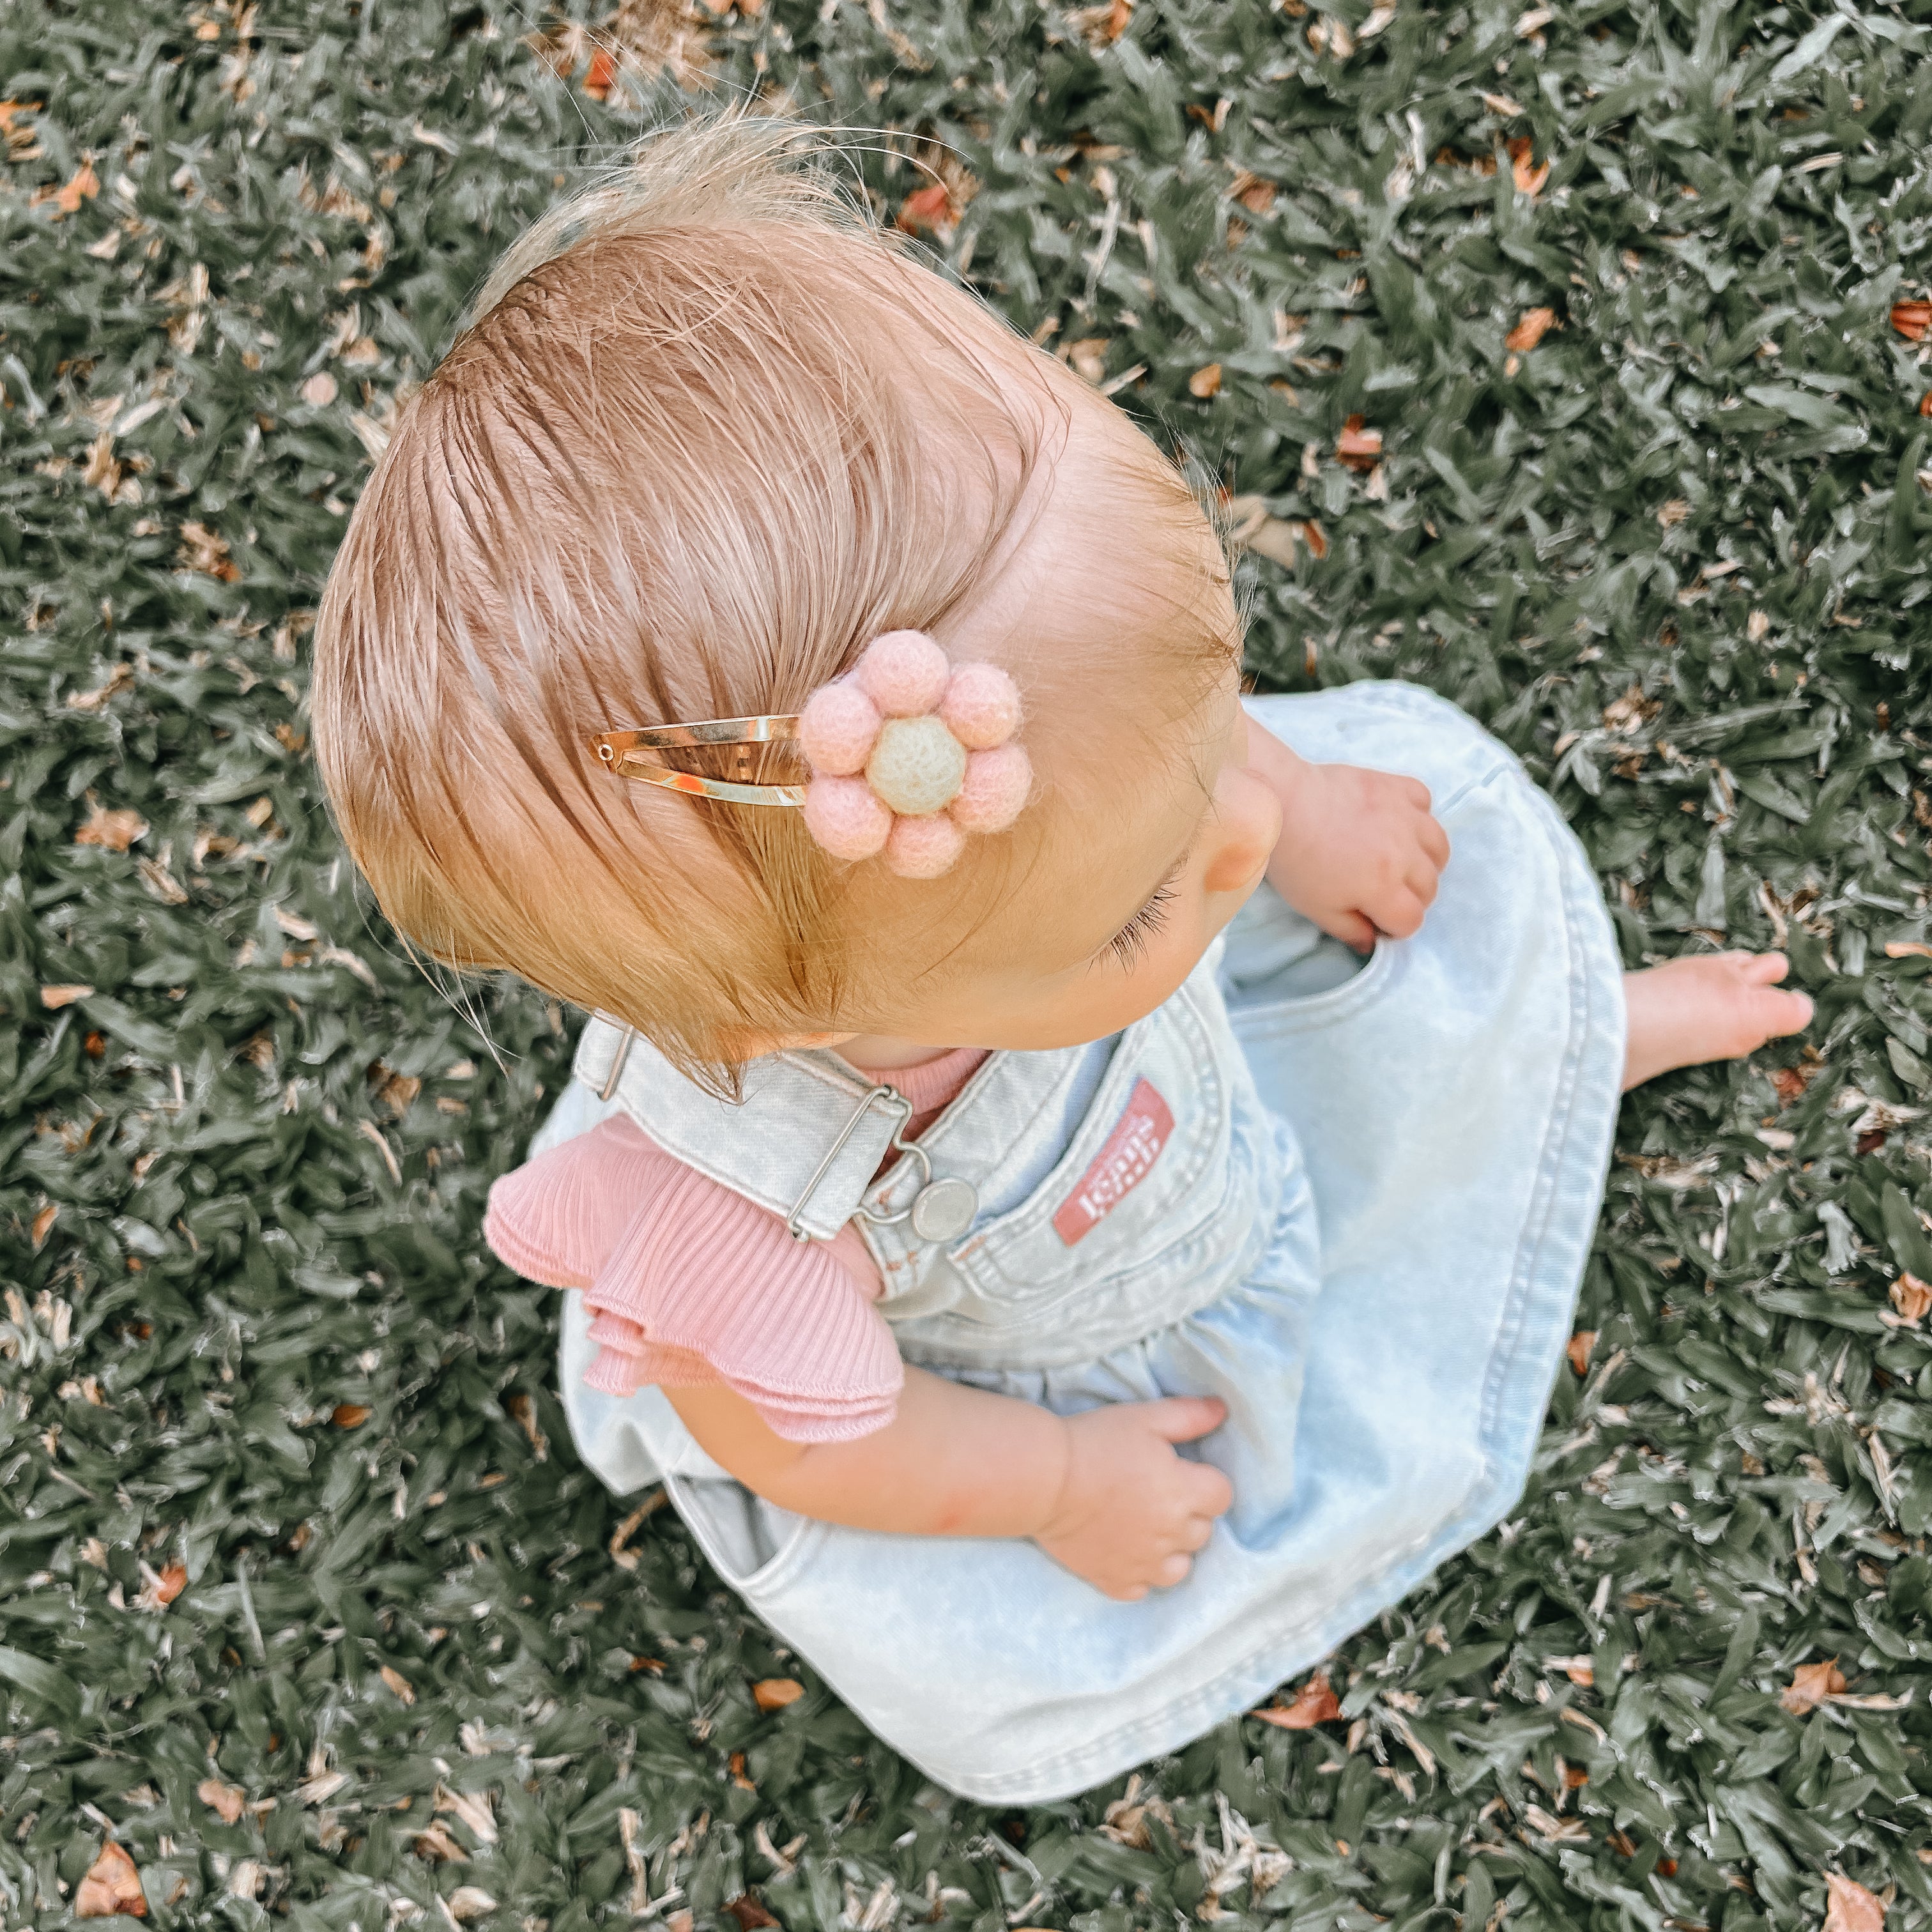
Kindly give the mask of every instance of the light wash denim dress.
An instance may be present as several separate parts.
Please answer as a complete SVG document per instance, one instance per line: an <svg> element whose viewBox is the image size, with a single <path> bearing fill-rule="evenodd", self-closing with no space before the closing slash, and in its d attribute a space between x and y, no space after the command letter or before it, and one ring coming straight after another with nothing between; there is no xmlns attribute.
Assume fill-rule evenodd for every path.
<svg viewBox="0 0 1932 1932"><path fill-rule="evenodd" d="M1046 1802L1076 1792L1186 1742L1311 1664L1503 1517L1523 1488L1598 1211L1620 1085L1624 1023L1618 960L1597 884L1580 846L1510 753L1454 707L1415 686L1366 682L1317 694L1250 700L1250 712L1305 757L1412 774L1427 784L1454 853L1423 930L1362 960L1262 890L1169 1000L1123 1033L1076 1048L993 1054L922 1138L874 1178L908 1110L827 1052L772 1055L748 1069L742 1105L715 1100L609 1021L588 1025L570 1085L532 1147L541 1152L622 1107L668 1150L823 1240L857 1211L887 1287L880 1306L907 1361L1064 1412L1169 1394L1215 1394L1228 1406L1226 1424L1186 1450L1225 1471L1235 1498L1184 1583L1130 1604L1109 1600L1026 1542L868 1532L804 1519L754 1497L696 1446L657 1389L618 1398L583 1388L592 1348L580 1296L567 1298L560 1358L563 1400L580 1453L620 1493L659 1480L718 1574L883 1738L952 1792L993 1803Z"/></svg>

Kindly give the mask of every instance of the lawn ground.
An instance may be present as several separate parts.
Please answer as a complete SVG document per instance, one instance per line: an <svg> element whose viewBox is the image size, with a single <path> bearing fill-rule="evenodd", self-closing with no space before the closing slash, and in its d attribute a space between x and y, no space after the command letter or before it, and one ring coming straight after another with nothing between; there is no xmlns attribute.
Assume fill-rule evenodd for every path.
<svg viewBox="0 0 1932 1932"><path fill-rule="evenodd" d="M608 30L433 0L15 0L0 11L0 1916L44 1931L66 1924L106 1841L136 1873L150 1924L559 1931L622 1922L647 1898L676 1925L1124 1931L1183 1921L1618 1931L1922 1924L1932 1906L1932 1349L1928 1349L1931 234L1924 4L768 0L686 18L631 0ZM554 1298L510 1278L481 1247L490 1183L565 1077L574 1018L513 986L480 985L463 1011L416 974L360 892L332 836L307 749L307 628L332 549L400 390L446 344L493 254L585 162L640 124L632 79L784 93L807 112L882 131L857 169L1026 331L1048 332L1159 436L1186 441L1238 499L1254 659L1276 684L1414 676L1447 693L1514 746L1587 842L1631 962L1730 943L1790 949L1820 1006L1809 1042L1659 1083L1628 1104L1580 1318L1532 1489L1498 1532L1333 1660L1340 1717L1313 1731L1236 1720L1121 1788L993 1815L924 1788L734 1605L667 1511L634 1523L572 1455L553 1386ZM752 1685L794 1677L803 1694L761 1711Z"/></svg>

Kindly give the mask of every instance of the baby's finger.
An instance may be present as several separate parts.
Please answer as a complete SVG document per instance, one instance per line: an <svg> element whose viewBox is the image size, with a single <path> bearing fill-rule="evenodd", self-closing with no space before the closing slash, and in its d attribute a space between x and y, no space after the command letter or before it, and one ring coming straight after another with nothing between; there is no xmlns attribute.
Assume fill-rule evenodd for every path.
<svg viewBox="0 0 1932 1932"><path fill-rule="evenodd" d="M1405 879L1406 886L1425 908L1432 904L1439 889L1439 876L1431 866L1420 866L1412 868Z"/></svg>
<svg viewBox="0 0 1932 1932"><path fill-rule="evenodd" d="M1340 912L1320 922L1334 936L1340 939L1358 952L1366 953L1372 950L1377 928L1370 920L1358 911Z"/></svg>
<svg viewBox="0 0 1932 1932"><path fill-rule="evenodd" d="M1382 932L1394 938L1405 938L1412 935L1422 926L1426 905L1406 885L1391 891L1378 909L1378 922Z"/></svg>
<svg viewBox="0 0 1932 1932"><path fill-rule="evenodd" d="M1187 1478L1186 1506L1192 1512L1211 1519L1226 1513L1234 1499L1232 1484L1223 1472L1210 1464L1190 1462L1185 1469Z"/></svg>
<svg viewBox="0 0 1932 1932"><path fill-rule="evenodd" d="M1192 1558L1186 1554L1176 1552L1162 1560L1156 1573L1156 1582L1161 1587L1171 1587L1184 1580L1192 1567Z"/></svg>
<svg viewBox="0 0 1932 1932"><path fill-rule="evenodd" d="M1190 1552L1198 1552L1211 1540L1214 1528L1214 1519L1206 1516L1196 1516L1190 1520L1184 1528L1179 1539L1181 1548Z"/></svg>
<svg viewBox="0 0 1932 1932"><path fill-rule="evenodd" d="M1432 803L1432 796L1426 785L1417 779L1406 777L1399 779L1398 783L1406 796L1424 812L1429 812Z"/></svg>
<svg viewBox="0 0 1932 1932"><path fill-rule="evenodd" d="M1450 842L1440 823L1432 817L1426 819L1422 831L1421 841L1425 850L1439 870L1447 866L1451 850Z"/></svg>
<svg viewBox="0 0 1932 1932"><path fill-rule="evenodd" d="M1219 1426L1226 1418L1226 1406L1217 1398L1176 1396L1156 1400L1145 1405L1147 1421L1158 1435L1169 1442L1190 1441L1205 1435Z"/></svg>

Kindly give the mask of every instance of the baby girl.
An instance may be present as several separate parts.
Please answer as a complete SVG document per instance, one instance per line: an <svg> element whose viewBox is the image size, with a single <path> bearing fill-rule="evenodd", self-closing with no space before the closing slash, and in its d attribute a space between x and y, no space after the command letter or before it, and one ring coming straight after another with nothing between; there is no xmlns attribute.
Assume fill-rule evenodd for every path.
<svg viewBox="0 0 1932 1932"><path fill-rule="evenodd" d="M408 409L356 508L321 613L314 698L317 751L343 835L397 928L446 964L510 971L595 1015L532 1158L493 1190L487 1238L521 1274L566 1290L561 1376L580 1450L614 1490L660 1480L718 1571L887 1740L954 1790L1006 1802L1064 1796L1187 1741L1316 1659L1501 1517L1521 1491L1593 1232L1619 1090L1676 1066L1745 1054L1810 1017L1778 956L1709 955L1622 975L1594 878L1574 838L1507 751L1448 704L1411 686L1367 683L1307 697L1243 698L1240 621L1216 532L1174 465L1112 404L850 210L794 128L728 117L667 135L518 242L481 296L477 316Z"/></svg>

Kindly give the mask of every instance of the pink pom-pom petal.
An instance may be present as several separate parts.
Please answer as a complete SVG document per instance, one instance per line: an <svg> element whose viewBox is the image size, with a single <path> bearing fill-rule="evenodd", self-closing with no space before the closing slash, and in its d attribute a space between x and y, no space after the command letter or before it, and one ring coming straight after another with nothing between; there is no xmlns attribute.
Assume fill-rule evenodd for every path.
<svg viewBox="0 0 1932 1932"><path fill-rule="evenodd" d="M842 776L815 776L807 787L802 809L807 829L817 842L836 857L856 861L872 857L884 848L893 828L893 814L862 779Z"/></svg>
<svg viewBox="0 0 1932 1932"><path fill-rule="evenodd" d="M1024 749L1016 744L1005 744L988 750L970 752L962 785L948 808L950 815L964 830L983 834L1004 830L1014 821L1026 802L1032 781L1030 761Z"/></svg>
<svg viewBox="0 0 1932 1932"><path fill-rule="evenodd" d="M1012 736L1021 720L1019 691L1007 672L989 663L972 662L953 670L939 708L940 716L955 736L970 750L986 750L1003 744Z"/></svg>
<svg viewBox="0 0 1932 1932"><path fill-rule="evenodd" d="M799 740L814 773L845 777L862 770L871 754L883 722L879 710L858 685L842 679L819 688L808 700L800 717Z"/></svg>
<svg viewBox="0 0 1932 1932"><path fill-rule="evenodd" d="M902 630L880 634L871 642L854 670L855 678L880 712L888 717L913 717L934 710L946 691L950 668L943 649L929 637L917 631Z"/></svg>
<svg viewBox="0 0 1932 1932"><path fill-rule="evenodd" d="M888 867L902 877L932 879L950 870L964 847L964 834L950 818L944 813L928 817L899 817L895 820L884 848Z"/></svg>

